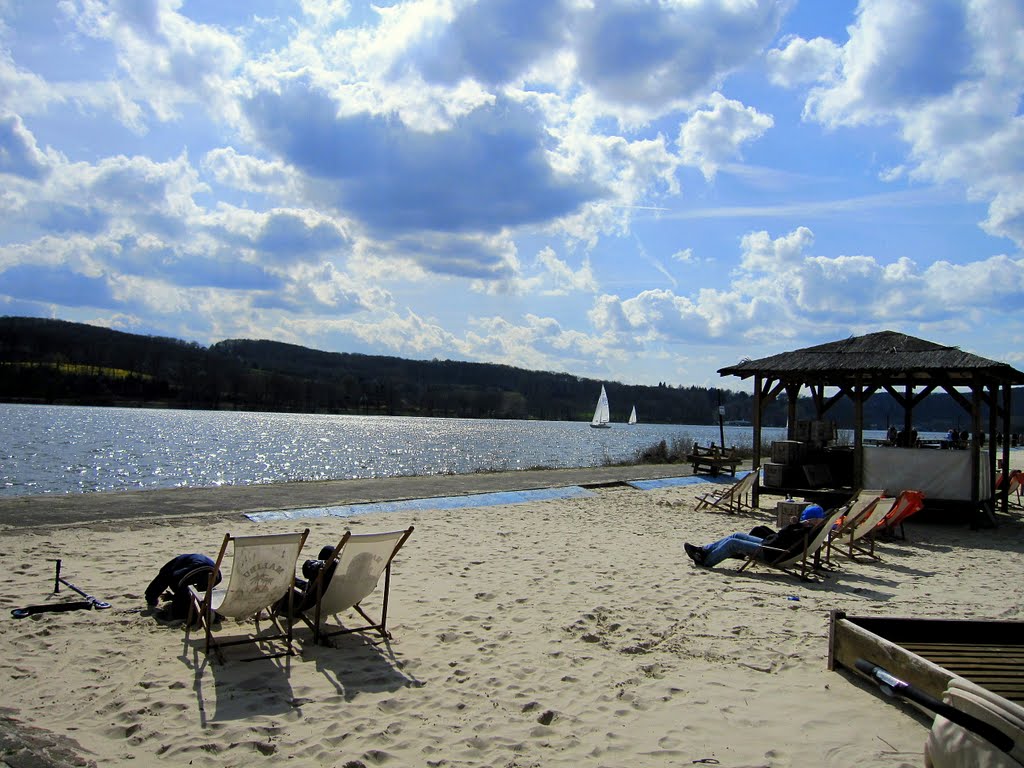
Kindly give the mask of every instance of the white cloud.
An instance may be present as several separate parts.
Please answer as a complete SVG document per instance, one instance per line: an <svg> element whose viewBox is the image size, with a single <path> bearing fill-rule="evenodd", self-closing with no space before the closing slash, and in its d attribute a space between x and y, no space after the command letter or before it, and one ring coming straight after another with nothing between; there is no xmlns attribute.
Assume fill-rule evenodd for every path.
<svg viewBox="0 0 1024 768"><path fill-rule="evenodd" d="M365 342L401 353L419 356L456 353L464 354L465 344L454 335L435 322L423 318L410 310L403 315L393 313L370 322L359 320L341 324L339 328Z"/></svg>
<svg viewBox="0 0 1024 768"><path fill-rule="evenodd" d="M765 230L744 235L741 243L742 248L741 267L751 273L770 273L785 271L800 263L804 255L804 251L813 244L813 233L807 227L801 227L783 237L773 240Z"/></svg>
<svg viewBox="0 0 1024 768"><path fill-rule="evenodd" d="M409 0L381 5L344 0L256 0L244 6L165 0L65 0L57 17L6 5L0 61L0 214L0 302L56 315L73 307L76 317L120 318L196 338L220 332L404 354L448 356L659 380L662 366L681 373L701 344L704 364L721 348L850 331L874 319L946 333L976 317L977 305L1005 318L1022 307L1019 255L986 241L985 232L1024 243L1023 8L1014 0L861 1L851 19L825 9L829 32L849 23L845 44L814 36L817 13L799 15L802 38L785 27L790 0ZM947 235L965 214L981 218L983 230L963 238L963 259L930 253L910 228L927 221ZM803 125L794 125L789 92L757 86L765 83L807 89ZM475 315L453 321L452 303ZM828 249L818 253L809 221Z"/></svg>
<svg viewBox="0 0 1024 768"><path fill-rule="evenodd" d="M627 299L606 295L597 298L588 316L597 332L652 342L708 343L729 338L772 339L843 332L847 328L883 323L893 325L912 323L931 324L972 316L980 306L1010 316L1024 306L1024 259L1000 255L957 266L941 260L922 268L906 257L886 265L869 256L822 256L809 253L815 238L807 227L773 239L766 231L750 233L742 239L741 267L726 290L700 289L692 296L681 296L669 290L647 290Z"/></svg>
<svg viewBox="0 0 1024 768"><path fill-rule="evenodd" d="M39 150L34 137L25 127L19 115L0 115L0 174L9 174L31 180L39 180L49 172L49 164L43 152Z"/></svg>
<svg viewBox="0 0 1024 768"><path fill-rule="evenodd" d="M589 260L585 257L579 269L574 270L568 262L559 258L552 248L546 246L537 254L532 274L520 276L503 283L477 281L473 286L474 290L489 293L498 293L506 291L519 295L564 296L576 293L594 293L599 288ZM520 267L517 271L521 274L524 271Z"/></svg>
<svg viewBox="0 0 1024 768"><path fill-rule="evenodd" d="M739 3L710 0L689 0L685 2L646 3L642 2L599 2L589 7L577 17L573 40L580 79L607 101L659 110L704 97L718 86L729 73L747 63L775 35L789 3L772 0L749 0Z"/></svg>
<svg viewBox="0 0 1024 768"><path fill-rule="evenodd" d="M849 40L843 47L841 71L835 82L810 90L804 114L829 126L855 126L867 123L894 123L911 150L907 166L913 179L963 184L971 198L989 202L989 215L982 225L993 235L1012 238L1018 245L1024 244L1024 200L1018 191L1024 186L1024 119L1017 107L1024 96L1024 47L1021 43L1024 7L1014 0L946 0L891 3L886 0L862 0Z"/></svg>
<svg viewBox="0 0 1024 768"><path fill-rule="evenodd" d="M540 62L557 53L564 43L570 10L568 0L479 0L472 3L463 3L446 24L425 28L430 34L424 34L410 51L409 65L415 65L429 81L456 83L467 77L492 87L515 81Z"/></svg>
<svg viewBox="0 0 1024 768"><path fill-rule="evenodd" d="M345 19L351 11L350 3L346 0L300 0L301 8L306 17L312 21L315 27L320 28L329 27Z"/></svg>
<svg viewBox="0 0 1024 768"><path fill-rule="evenodd" d="M298 184L293 172L281 161L267 161L254 156L240 153L233 147L224 147L211 150L203 157L202 169L211 174L218 183L248 192L273 192L280 196L298 194Z"/></svg>
<svg viewBox="0 0 1024 768"><path fill-rule="evenodd" d="M797 37L790 37L783 48L771 50L765 55L769 78L774 84L789 87L822 81L833 81L843 50L830 40L820 37L808 40Z"/></svg>
<svg viewBox="0 0 1024 768"><path fill-rule="evenodd" d="M184 0L116 0L106 3L95 0L63 0L61 8L83 35L111 42L119 71L131 88L131 99L147 104L159 120L166 121L180 117L183 105L199 104L210 108L224 106L229 84L243 60L243 51L238 41L229 33L210 25L196 23L179 12Z"/></svg>
<svg viewBox="0 0 1024 768"><path fill-rule="evenodd" d="M760 113L752 107L746 107L740 102L727 99L719 93L714 93L709 101L710 109L696 111L681 127L678 139L681 158L686 164L698 167L706 179L713 179L721 163L740 157L740 145L761 137L774 123L772 117Z"/></svg>
<svg viewBox="0 0 1024 768"><path fill-rule="evenodd" d="M610 342L607 337L564 328L556 319L527 313L518 324L502 317L473 318L471 326L474 330L466 334L464 348L473 354L474 358L526 368L562 371L578 370L582 367L601 366L629 358L627 353Z"/></svg>
<svg viewBox="0 0 1024 768"><path fill-rule="evenodd" d="M253 306L265 309L282 309L292 313L314 315L327 314L349 314L361 311L375 311L389 308L391 304L390 293L375 286L360 286L348 275L338 271L331 262L315 264L297 264L287 270L287 277L282 286L274 291L254 296Z"/></svg>

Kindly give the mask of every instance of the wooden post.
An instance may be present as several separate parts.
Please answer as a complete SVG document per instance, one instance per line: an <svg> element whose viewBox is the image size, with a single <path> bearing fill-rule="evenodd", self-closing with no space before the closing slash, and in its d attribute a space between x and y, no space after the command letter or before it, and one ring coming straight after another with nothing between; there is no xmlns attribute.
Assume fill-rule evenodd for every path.
<svg viewBox="0 0 1024 768"><path fill-rule="evenodd" d="M755 374L754 378L753 431L752 462L752 472L760 472L760 455L761 433L763 401L762 396L762 378L760 374ZM759 495L760 483L755 481L751 489L751 504L754 509L759 508Z"/></svg>
<svg viewBox="0 0 1024 768"><path fill-rule="evenodd" d="M785 388L787 396L787 440L794 440L797 427L797 402L801 387L801 383L788 383Z"/></svg>
<svg viewBox="0 0 1024 768"><path fill-rule="evenodd" d="M852 487L855 489L863 488L863 430L864 390L861 385L857 385L853 388L854 404L854 446Z"/></svg>
<svg viewBox="0 0 1024 768"><path fill-rule="evenodd" d="M1012 387L1010 381L1006 380L1002 383L1003 395L1002 413L1003 417L1003 446L1002 453L1004 480L1001 495L1001 510L1003 514L1008 514L1008 493L1010 465L1010 448L1012 424Z"/></svg>
<svg viewBox="0 0 1024 768"><path fill-rule="evenodd" d="M914 389L913 385L908 383L905 387L904 412L904 433L905 447L915 447L911 441L911 436L913 428L913 391Z"/></svg>
<svg viewBox="0 0 1024 768"><path fill-rule="evenodd" d="M982 428L981 413L982 386L975 380L971 384L972 400L971 419L972 423L971 438L969 445L971 468L971 528L979 528L979 519L982 513L980 506L980 453L979 436Z"/></svg>
<svg viewBox="0 0 1024 768"><path fill-rule="evenodd" d="M991 495L988 505L992 512L993 521L996 508L997 495L995 488L995 480L998 448L996 437L998 412L1000 407L999 398L999 383L990 379L988 393L989 416L988 425L988 457L989 461L988 478L988 485Z"/></svg>

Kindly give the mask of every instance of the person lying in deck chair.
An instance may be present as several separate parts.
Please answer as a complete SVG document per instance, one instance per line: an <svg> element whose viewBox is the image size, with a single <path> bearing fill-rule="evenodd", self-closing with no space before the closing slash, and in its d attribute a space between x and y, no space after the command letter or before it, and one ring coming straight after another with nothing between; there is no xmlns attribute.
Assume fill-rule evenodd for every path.
<svg viewBox="0 0 1024 768"><path fill-rule="evenodd" d="M335 547L328 545L322 548L318 554L318 558L304 561L302 568L303 579L296 578L293 600L293 611L296 616L310 608L316 603L316 594L308 591L308 585L314 582L317 576L324 566L327 559L333 554ZM288 598L287 594L276 603L274 611L280 615L287 615L288 609ZM325 590L332 577L337 564L334 563L324 578L323 586Z"/></svg>
<svg viewBox="0 0 1024 768"><path fill-rule="evenodd" d="M821 506L814 504L803 510L799 520L788 525L776 532L765 526L758 526L749 533L734 533L715 542L701 546L684 543L684 550L696 565L710 568L729 558L746 559L756 552L763 546L772 548L772 562L780 562L798 553L803 545L808 533L824 523L825 513Z"/></svg>
<svg viewBox="0 0 1024 768"><path fill-rule="evenodd" d="M216 565L214 561L206 555L191 553L179 555L165 563L145 591L145 599L148 607L152 609L157 607L162 596L169 590L170 594L169 599L171 604L164 618L177 619L187 619L190 602L188 587L193 586L204 591L209 582L209 575ZM218 571L214 584L221 582L221 575Z"/></svg>

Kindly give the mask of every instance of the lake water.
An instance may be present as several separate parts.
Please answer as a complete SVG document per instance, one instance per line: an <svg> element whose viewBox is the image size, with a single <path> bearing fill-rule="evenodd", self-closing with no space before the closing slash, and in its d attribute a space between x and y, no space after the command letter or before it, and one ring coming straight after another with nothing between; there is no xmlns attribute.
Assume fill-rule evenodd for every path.
<svg viewBox="0 0 1024 768"><path fill-rule="evenodd" d="M720 442L718 426L638 424L615 424L609 429L592 429L588 423L169 410L0 404L0 497L182 487L200 487L412 475L456 474L487 470L499 471L592 466L632 459L638 451L664 440L671 446L676 441ZM726 444L749 447L753 440L751 427L725 427ZM764 440L784 439L784 429L765 429Z"/></svg>

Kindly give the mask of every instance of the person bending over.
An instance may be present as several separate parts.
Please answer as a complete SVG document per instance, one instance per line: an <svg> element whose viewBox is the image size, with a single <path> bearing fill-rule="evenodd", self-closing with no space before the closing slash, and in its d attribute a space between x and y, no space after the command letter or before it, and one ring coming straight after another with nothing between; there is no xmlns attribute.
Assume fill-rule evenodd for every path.
<svg viewBox="0 0 1024 768"><path fill-rule="evenodd" d="M750 533L736 532L715 542L701 546L684 543L684 550L696 565L710 568L729 558L745 559L759 550L762 546L772 548L763 553L762 559L769 564L780 562L797 553L809 533L824 523L824 510L818 504L808 506L802 513L799 520L784 527L776 533L766 526L759 526Z"/></svg>
<svg viewBox="0 0 1024 768"><path fill-rule="evenodd" d="M186 619L190 602L188 587L193 586L200 590L205 591L209 583L209 576L216 563L206 555L192 553L179 555L164 564L145 591L145 600L149 608L156 608L162 595L169 589L171 593L169 619ZM213 584L221 582L221 575L219 570Z"/></svg>

